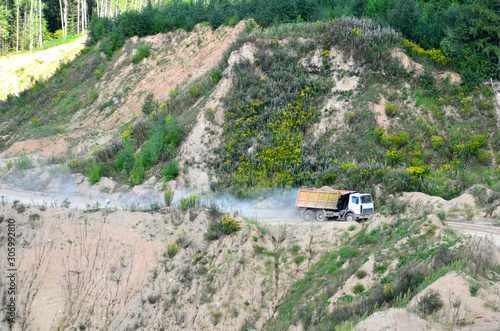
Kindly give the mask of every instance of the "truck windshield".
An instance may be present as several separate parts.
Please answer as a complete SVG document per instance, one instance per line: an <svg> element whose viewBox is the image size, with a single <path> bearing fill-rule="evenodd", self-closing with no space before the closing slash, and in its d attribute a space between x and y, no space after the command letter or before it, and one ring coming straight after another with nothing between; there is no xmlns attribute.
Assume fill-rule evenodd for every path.
<svg viewBox="0 0 500 331"><path fill-rule="evenodd" d="M371 203L372 201L372 196L370 195L364 195L362 196L361 197L361 203Z"/></svg>

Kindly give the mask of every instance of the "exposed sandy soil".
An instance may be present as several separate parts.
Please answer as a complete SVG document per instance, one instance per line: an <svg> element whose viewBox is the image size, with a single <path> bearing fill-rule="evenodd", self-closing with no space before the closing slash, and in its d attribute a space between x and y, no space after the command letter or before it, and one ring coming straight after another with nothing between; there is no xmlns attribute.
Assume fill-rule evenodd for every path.
<svg viewBox="0 0 500 331"><path fill-rule="evenodd" d="M240 329L247 319L254 321L257 329L262 329L267 321L275 314L282 298L287 292L293 282L303 277L304 272L326 252L342 244L345 235L354 236L363 225L353 222L303 222L292 208L279 208L284 202L236 205L228 200L226 207L243 213L252 220L249 224L236 215L243 229L236 235L212 242L204 240L209 219L208 210L183 211L176 207L166 208L160 213L145 213L102 209L97 212L85 212L83 207L93 196L104 204L107 197L118 201L125 191L111 180L105 179L91 187L85 178L67 174L68 180L41 182L32 186L32 191L0 189L0 195L6 195L0 202L0 216L15 218L18 234L19 303L18 320L13 330L40 330L53 329L59 326L111 329L194 329L227 330ZM410 311L391 311L378 313L358 326L359 330L376 330L381 325L397 326L406 321L416 329L434 329L438 327L414 314ZM375 283L373 255L361 268L368 274L362 280L352 275L330 300L332 304L342 295L351 293L354 285L361 282L367 288ZM37 199L55 193L54 198L64 196L60 184L72 180L76 185L65 193L72 193L70 207L77 207L81 210L60 208L62 201L46 201L47 211L40 211L37 206L43 205ZM479 317L471 315L483 329L493 330L499 318L492 309L480 312L474 308ZM130 191L135 197L142 192L145 196L160 192L153 182ZM376 215L368 223L367 232L386 222L396 221L393 217ZM274 256L255 253L258 246L286 257L288 262L276 263ZM297 244L306 260L298 264L293 262L294 254L290 248ZM495 292L480 292L478 297L484 304L496 299ZM180 247L178 253L172 257L165 255L167 244L177 243ZM31 204L26 210L18 212L11 203L16 199ZM22 181L35 169L20 174L10 173L11 183ZM0 228L0 246L5 245L5 227ZM428 223L443 227L439 220L431 214ZM464 297L463 302L473 305L475 298ZM262 232L255 224L269 228L269 233ZM459 293L464 296L469 292L467 288ZM436 282L435 288L444 288ZM193 262L202 255L199 263ZM347 231L354 224L355 230ZM38 190L39 197L33 195Z"/></svg>
<svg viewBox="0 0 500 331"><path fill-rule="evenodd" d="M78 55L81 50L85 47L85 41L87 37L83 36L73 42L51 48L41 51L23 54L8 55L0 58L0 100L5 100L8 94L16 94L32 86L32 79L44 80L53 75L62 62L70 61Z"/></svg>
<svg viewBox="0 0 500 331"><path fill-rule="evenodd" d="M117 54L115 62L107 62L107 66L112 66L112 70L105 70L103 75L95 87L100 92L86 116L82 117L80 111L76 113L63 134L44 139L17 142L0 155L4 157L35 152L46 157L70 155L88 155L94 148L104 145L115 135L123 124L142 116L141 109L144 99L148 93L153 93L155 98L161 104L171 97L170 91L185 88L198 81L220 62L224 53L235 40L245 25L243 21L234 27L222 27L214 31L209 27L197 25L192 33L180 31L141 38L134 37L127 40L121 51ZM132 57L140 42L147 42L152 44L151 56L138 64L132 64ZM224 81L225 86L221 88L218 94L213 96L214 100L220 99L231 85L229 81ZM114 111L109 106L105 111L101 111L100 106L112 98ZM61 47L83 47L82 40ZM41 54L37 53L27 54L31 62ZM17 60L7 65L22 65ZM55 55L63 51L51 49ZM223 113L218 111L219 122ZM124 89L131 91L124 95ZM101 132L98 136L90 133Z"/></svg>
<svg viewBox="0 0 500 331"><path fill-rule="evenodd" d="M434 313L436 320L442 324L450 324L467 325L478 324L483 325L482 330L498 330L497 327L500 327L500 313L491 308L487 307L487 302L492 303L496 303L500 302L500 296L498 290L490 289L490 291L480 290L475 297L471 296L469 288L472 281L475 281L471 277L453 272L440 278L412 299L409 304L409 308L417 310L418 304L422 297L432 291L436 291L440 293L444 304L442 308ZM496 325L493 329L491 324Z"/></svg>
<svg viewBox="0 0 500 331"><path fill-rule="evenodd" d="M359 331L379 331L392 330L396 331L415 330L446 330L443 326L436 323L430 323L414 314L401 309L392 308L388 310L375 313L365 320L357 324L354 330Z"/></svg>
<svg viewBox="0 0 500 331"><path fill-rule="evenodd" d="M232 87L234 76L234 66L242 61L248 60L251 65L254 61L255 48L252 44L246 43L238 50L233 51L229 57L227 68L223 71L223 76L219 83L208 99L198 115L196 119L196 123L180 148L180 158L181 162L188 165L187 172L183 173L180 179L181 184L189 187L198 192L204 193L211 192L210 183L217 180L209 170L207 166L215 157L213 152L214 148L219 147L223 129L224 118L223 99Z"/></svg>
<svg viewBox="0 0 500 331"><path fill-rule="evenodd" d="M395 59L399 61L403 68L409 71L414 71L416 75L420 75L424 72L423 67L421 64L417 63L412 60L400 49L397 49L397 48L392 50L392 55Z"/></svg>
<svg viewBox="0 0 500 331"><path fill-rule="evenodd" d="M387 101L382 95L380 101L378 104L373 104L373 109L375 114L377 118L377 122L379 126L387 130L389 126L389 120L385 111L385 105Z"/></svg>
<svg viewBox="0 0 500 331"><path fill-rule="evenodd" d="M36 153L42 156L47 158L64 156L67 152L70 146L71 146L69 142L65 140L64 136L59 137L45 139L31 140L15 142L10 148L0 154L0 157L6 157L17 156L23 153L27 154Z"/></svg>
<svg viewBox="0 0 500 331"><path fill-rule="evenodd" d="M304 271L335 243L345 227L345 223L302 223L299 228L283 225L270 228L270 234L262 234L255 225L246 223L239 217L243 229L236 235L212 243L202 240L208 224L206 211L198 210L191 218L190 213L173 208L155 214L119 211L88 213L76 210L58 208L41 211L32 207L21 213L15 211L11 203L0 204L0 215L16 219L19 246L17 251L19 280L18 318L13 330L47 330L59 327L78 327L82 325L112 330L134 328L146 329L163 328L174 330L185 328L220 330L239 329L246 319L254 320L258 330L275 313L279 300ZM288 263L281 263L276 269L274 257L254 253L257 245L273 252L283 248L283 256L289 256ZM307 259L298 266L292 261L290 248L298 244ZM162 256L167 245L176 242L180 247L175 257ZM198 263L192 263L197 255L205 255ZM4 226L0 234L5 239Z"/></svg>

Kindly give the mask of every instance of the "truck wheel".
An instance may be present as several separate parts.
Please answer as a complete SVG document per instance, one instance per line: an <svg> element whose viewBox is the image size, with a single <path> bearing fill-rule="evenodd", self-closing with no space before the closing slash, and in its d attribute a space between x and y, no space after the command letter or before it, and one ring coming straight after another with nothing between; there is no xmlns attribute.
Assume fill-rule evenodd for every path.
<svg viewBox="0 0 500 331"><path fill-rule="evenodd" d="M320 222L322 222L326 221L327 218L326 213L324 210L320 210L316 212L316 220Z"/></svg>
<svg viewBox="0 0 500 331"><path fill-rule="evenodd" d="M355 221L355 217L354 214L350 213L347 213L345 216L345 221L348 222L353 222Z"/></svg>
<svg viewBox="0 0 500 331"><path fill-rule="evenodd" d="M315 215L313 211L309 209L310 210L306 210L303 214L303 218L304 216L305 221L310 221L314 219Z"/></svg>

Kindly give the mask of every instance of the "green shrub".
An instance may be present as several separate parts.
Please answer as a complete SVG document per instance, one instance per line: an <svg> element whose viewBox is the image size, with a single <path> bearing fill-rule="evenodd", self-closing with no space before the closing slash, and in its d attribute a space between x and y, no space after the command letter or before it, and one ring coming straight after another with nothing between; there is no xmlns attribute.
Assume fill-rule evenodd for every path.
<svg viewBox="0 0 500 331"><path fill-rule="evenodd" d="M439 292L433 290L429 290L426 294L421 297L418 303L419 309L423 314L428 315L439 309L443 307L443 303L441 299L441 296Z"/></svg>
<svg viewBox="0 0 500 331"><path fill-rule="evenodd" d="M295 257L294 258L293 260L294 262L298 267L306 258L306 257L302 255L300 255Z"/></svg>
<svg viewBox="0 0 500 331"><path fill-rule="evenodd" d="M175 180L178 177L180 170L177 160L173 160L164 165L164 166L162 170L162 174L164 178L165 181Z"/></svg>
<svg viewBox="0 0 500 331"><path fill-rule="evenodd" d="M114 51L120 49L123 45L125 41L125 38L121 29L117 28L113 28L113 29L109 35L104 39L102 41L99 48L106 56L106 60L110 60L112 55Z"/></svg>
<svg viewBox="0 0 500 331"><path fill-rule="evenodd" d="M95 70L94 75L96 79L99 79L102 73L103 69L103 64L101 64L103 63L99 64L98 68Z"/></svg>
<svg viewBox="0 0 500 331"><path fill-rule="evenodd" d="M367 272L364 270L361 269L357 271L355 275L356 275L357 278L361 279L367 276Z"/></svg>
<svg viewBox="0 0 500 331"><path fill-rule="evenodd" d="M99 94L100 93L96 90L98 89L94 89L90 91L88 95L88 103L89 105L93 103L97 98Z"/></svg>
<svg viewBox="0 0 500 331"><path fill-rule="evenodd" d="M387 162L393 166L400 162L403 158L404 157L404 153L400 151L396 150L390 150L385 153L384 156Z"/></svg>
<svg viewBox="0 0 500 331"><path fill-rule="evenodd" d="M155 304L160 297L160 295L156 294L152 294L148 295L148 302L151 304Z"/></svg>
<svg viewBox="0 0 500 331"><path fill-rule="evenodd" d="M276 253L272 251L270 251L266 248L261 246L256 245L255 247L254 245L254 250L256 254L261 254L265 255L274 256L276 255Z"/></svg>
<svg viewBox="0 0 500 331"><path fill-rule="evenodd" d="M348 231L354 231L356 228L356 226L354 225L350 225L348 229Z"/></svg>
<svg viewBox="0 0 500 331"><path fill-rule="evenodd" d="M31 121L32 126L35 128L39 127L40 125L40 120L37 118L32 118Z"/></svg>
<svg viewBox="0 0 500 331"><path fill-rule="evenodd" d="M198 96L200 92L200 88L198 86L194 86L190 89L190 92L194 97Z"/></svg>
<svg viewBox="0 0 500 331"><path fill-rule="evenodd" d="M155 112L154 94L152 93L150 93L145 97L141 110L144 115L150 115L154 110Z"/></svg>
<svg viewBox="0 0 500 331"><path fill-rule="evenodd" d="M33 161L24 153L20 155L16 163L17 168L20 169L28 169L33 167Z"/></svg>
<svg viewBox="0 0 500 331"><path fill-rule="evenodd" d="M477 297L477 292L478 292L481 286L480 285L477 281L472 281L470 284L469 288L471 296L475 297L476 295Z"/></svg>
<svg viewBox="0 0 500 331"><path fill-rule="evenodd" d="M128 180L128 184L132 186L138 185L142 183L144 181L145 175L145 169L140 159L136 159L136 160L132 169L130 172L130 175Z"/></svg>
<svg viewBox="0 0 500 331"><path fill-rule="evenodd" d="M210 80L214 85L217 84L222 77L222 74L220 70L218 69L212 69L212 71L210 73Z"/></svg>
<svg viewBox="0 0 500 331"><path fill-rule="evenodd" d="M438 136L432 136L431 139L431 144L433 149L437 150L441 147L443 146L443 141L442 137Z"/></svg>
<svg viewBox="0 0 500 331"><path fill-rule="evenodd" d="M359 252L359 249L353 248L351 248L346 246L341 248L340 247L339 254L342 258L351 258L357 256Z"/></svg>
<svg viewBox="0 0 500 331"><path fill-rule="evenodd" d="M354 294L359 294L363 292L364 290L365 292L365 288L362 284L358 284L354 286L352 290Z"/></svg>
<svg viewBox="0 0 500 331"><path fill-rule="evenodd" d="M93 162L91 166L85 168L85 174L91 184L93 184L99 181L102 176L102 167L101 163L97 162Z"/></svg>
<svg viewBox="0 0 500 331"><path fill-rule="evenodd" d="M379 264L381 265L376 265L375 267L375 271L379 273L383 273L387 270L388 266L385 264Z"/></svg>
<svg viewBox="0 0 500 331"><path fill-rule="evenodd" d="M164 200L166 207L171 206L175 193L174 191L170 190L165 190L164 193Z"/></svg>
<svg viewBox="0 0 500 331"><path fill-rule="evenodd" d="M145 57L149 57L150 55L151 44L143 42L141 42L137 49L137 51L132 58L133 63L137 64L138 63L142 61Z"/></svg>
<svg viewBox="0 0 500 331"><path fill-rule="evenodd" d="M438 218L443 222L445 222L446 218L446 213L445 211L441 211L437 213Z"/></svg>
<svg viewBox="0 0 500 331"><path fill-rule="evenodd" d="M30 214L29 216L29 220L31 221L35 221L40 219L40 215L35 213L36 214Z"/></svg>
<svg viewBox="0 0 500 331"><path fill-rule="evenodd" d="M393 280L393 278L388 276L384 276L383 278L382 276L381 282L385 284L391 283Z"/></svg>

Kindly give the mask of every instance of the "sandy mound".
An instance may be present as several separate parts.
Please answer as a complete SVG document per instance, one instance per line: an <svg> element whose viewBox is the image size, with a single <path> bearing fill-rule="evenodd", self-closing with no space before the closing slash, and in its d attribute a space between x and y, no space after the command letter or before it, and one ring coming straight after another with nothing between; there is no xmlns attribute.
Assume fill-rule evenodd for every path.
<svg viewBox="0 0 500 331"><path fill-rule="evenodd" d="M383 331L390 330L394 331L423 330L445 330L444 326L434 323L429 323L416 315L408 312L402 309L396 309L392 308L387 311L375 313L367 319L359 323L355 326L354 330L359 331Z"/></svg>
<svg viewBox="0 0 500 331"><path fill-rule="evenodd" d="M458 197L451 200L446 200L442 198L428 195L420 192L405 192L400 199L407 202L417 210L427 211L430 213L437 213L441 211L445 212L448 219L453 220L468 220L484 218L484 212L481 208L477 208L475 197L468 193L465 193Z"/></svg>
<svg viewBox="0 0 500 331"><path fill-rule="evenodd" d="M414 71L416 75L420 75L424 73L423 67L421 64L417 63L412 60L400 49L393 49L391 52L392 57L399 61L402 66L408 71Z"/></svg>
<svg viewBox="0 0 500 331"><path fill-rule="evenodd" d="M492 291L481 289L478 293L478 297L472 297L470 292L471 278L464 275L453 272L440 278L412 299L409 304L410 308L417 309L418 303L422 297L431 291L438 291L441 295L444 305L437 313L437 321L443 324L452 323L456 325L466 325L473 324L480 325L483 323L496 322L500 317L500 312L494 310L485 306L486 302L495 303L500 302L500 296ZM496 328L492 329L485 326L482 330L499 330Z"/></svg>

